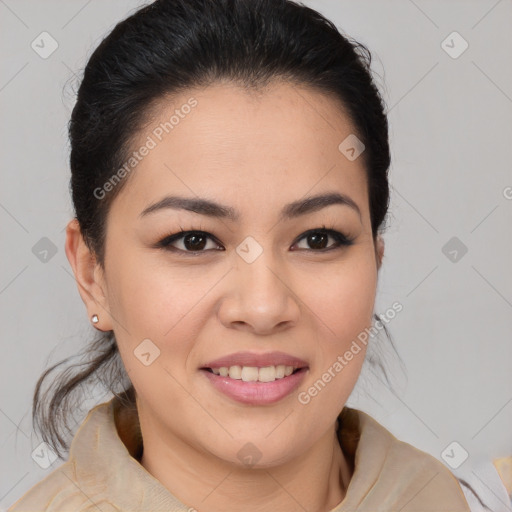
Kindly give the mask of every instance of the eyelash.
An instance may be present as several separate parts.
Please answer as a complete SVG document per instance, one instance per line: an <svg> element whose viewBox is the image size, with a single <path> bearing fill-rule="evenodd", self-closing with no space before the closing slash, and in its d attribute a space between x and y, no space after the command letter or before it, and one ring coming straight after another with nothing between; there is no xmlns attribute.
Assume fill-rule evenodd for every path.
<svg viewBox="0 0 512 512"><path fill-rule="evenodd" d="M354 243L353 239L332 228L326 228L325 225L321 228L317 228L309 230L302 234L293 245L298 243L311 234L322 233L331 236L337 243L333 246L322 249L299 249L311 252L324 253L330 251L350 246ZM193 251L188 251L171 247L170 244L185 237L187 234L200 234L220 245L212 235L200 229L196 230L184 230L180 226L180 232L169 235L165 237L157 243L157 248L160 248L185 255L198 255L206 252L209 250Z"/></svg>

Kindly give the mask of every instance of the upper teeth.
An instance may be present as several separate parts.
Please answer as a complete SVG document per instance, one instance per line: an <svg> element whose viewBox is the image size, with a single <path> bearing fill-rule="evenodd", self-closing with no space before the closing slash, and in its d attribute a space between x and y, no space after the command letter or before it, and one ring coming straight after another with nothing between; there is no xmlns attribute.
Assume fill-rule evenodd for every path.
<svg viewBox="0 0 512 512"><path fill-rule="evenodd" d="M212 368L213 373L225 377L229 376L230 378L235 379L242 380L246 382L252 381L269 382L291 375L296 368L292 366L281 365L275 366L259 367L241 366L236 365L229 367Z"/></svg>

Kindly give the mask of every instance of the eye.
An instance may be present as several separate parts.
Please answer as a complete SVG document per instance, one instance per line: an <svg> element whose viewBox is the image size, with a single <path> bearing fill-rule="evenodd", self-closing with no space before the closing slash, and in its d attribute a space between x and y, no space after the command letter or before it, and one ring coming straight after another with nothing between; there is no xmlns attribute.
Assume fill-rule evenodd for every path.
<svg viewBox="0 0 512 512"><path fill-rule="evenodd" d="M181 230L180 232L166 237L158 243L158 247L164 248L170 250L193 253L201 252L205 252L205 248L208 240L214 240L214 238L209 234L203 231L187 231ZM182 247L172 245L179 241L178 245ZM214 246L219 247L219 244L214 243Z"/></svg>
<svg viewBox="0 0 512 512"><path fill-rule="evenodd" d="M333 250L345 246L349 246L353 244L353 239L351 239L342 233L335 230L324 228L313 229L308 231L299 238L299 241L305 239L307 244L309 244L312 248L306 248L306 250L312 250L318 252L323 252ZM336 243L330 246L325 246L330 236Z"/></svg>

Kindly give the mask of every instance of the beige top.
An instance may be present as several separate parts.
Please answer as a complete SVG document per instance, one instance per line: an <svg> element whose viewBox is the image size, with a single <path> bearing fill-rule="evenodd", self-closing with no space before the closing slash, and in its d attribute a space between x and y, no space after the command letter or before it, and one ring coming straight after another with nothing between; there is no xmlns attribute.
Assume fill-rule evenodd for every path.
<svg viewBox="0 0 512 512"><path fill-rule="evenodd" d="M75 435L71 445L68 460L27 491L7 512L83 512L140 511L191 512L192 508L182 503L139 463L142 450L140 427L136 413L128 413L120 408L116 397L108 402L98 405L91 410ZM392 512L471 512L458 481L444 465L432 456L396 439L392 434L368 415L358 410L345 407L339 417L338 437L344 453L354 470L345 498L330 512Z"/></svg>

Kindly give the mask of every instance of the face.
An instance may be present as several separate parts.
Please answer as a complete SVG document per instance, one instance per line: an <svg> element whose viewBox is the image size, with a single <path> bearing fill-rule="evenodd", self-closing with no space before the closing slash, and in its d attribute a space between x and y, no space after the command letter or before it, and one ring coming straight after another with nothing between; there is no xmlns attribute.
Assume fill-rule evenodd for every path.
<svg viewBox="0 0 512 512"><path fill-rule="evenodd" d="M141 423L170 442L186 443L201 452L235 464L243 464L240 450L250 442L259 450L259 466L278 464L302 454L332 428L357 380L365 354L364 346L340 371L332 370L360 333L371 325L376 289L380 253L376 251L372 236L365 169L361 157L350 161L337 147L355 131L335 101L317 92L278 83L259 94L249 93L233 85L219 84L159 103L152 121L134 143L140 157L108 214L104 273L94 273L102 291L99 328L114 330L124 365L135 388ZM204 369L236 366L236 361L252 368L242 370L244 378L275 379L274 368L258 371L259 367L276 366L278 378L271 382L252 382L229 377ZM222 208L197 204L182 209L176 201L160 202L168 196L210 201ZM280 378L279 363L302 369ZM338 196L338 201L303 201L321 195ZM262 359L233 359L240 351ZM177 110L172 127L161 128ZM91 312L99 312L88 298ZM223 357L229 361L210 364ZM307 392L317 383L316 393Z"/></svg>

